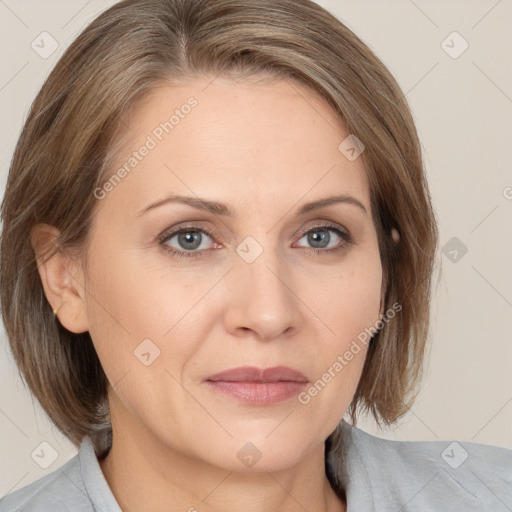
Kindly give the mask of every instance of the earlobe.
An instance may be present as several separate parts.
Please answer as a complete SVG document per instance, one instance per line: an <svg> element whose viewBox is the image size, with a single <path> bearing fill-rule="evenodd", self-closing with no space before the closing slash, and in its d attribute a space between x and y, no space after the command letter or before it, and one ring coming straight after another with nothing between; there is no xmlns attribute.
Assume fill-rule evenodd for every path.
<svg viewBox="0 0 512 512"><path fill-rule="evenodd" d="M47 224L36 224L31 231L31 243L37 259L38 270L45 295L56 318L68 330L75 333L80 333L88 330L87 320L85 312L85 298L81 284L83 280L79 266L60 246L58 238L60 233L56 228Z"/></svg>

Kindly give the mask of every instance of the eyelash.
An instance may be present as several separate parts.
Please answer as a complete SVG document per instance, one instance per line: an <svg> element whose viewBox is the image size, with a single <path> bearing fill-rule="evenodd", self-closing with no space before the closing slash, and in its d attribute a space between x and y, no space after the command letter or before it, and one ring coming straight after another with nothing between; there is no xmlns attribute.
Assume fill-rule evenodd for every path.
<svg viewBox="0 0 512 512"><path fill-rule="evenodd" d="M170 232L166 231L158 237L159 245L163 246L164 250L175 257L194 257L192 258L202 257L207 250L196 251L179 251L165 244L165 243L175 236L182 233L199 231L207 235L213 239L216 237L216 232L192 223L180 228L174 230ZM321 224L307 229L300 234L299 240L306 234L312 231L319 230L323 230L327 229L335 232L343 241L339 246L331 249L324 249L306 248L307 252L312 252L316 254L326 253L331 254L343 249L352 244L352 239L350 235L342 231L336 226L328 224Z"/></svg>

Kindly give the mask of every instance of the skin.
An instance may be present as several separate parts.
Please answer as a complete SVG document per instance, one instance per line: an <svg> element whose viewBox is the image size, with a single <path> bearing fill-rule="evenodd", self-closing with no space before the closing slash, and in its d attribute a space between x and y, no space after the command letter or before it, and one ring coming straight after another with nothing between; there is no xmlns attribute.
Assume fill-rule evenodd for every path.
<svg viewBox="0 0 512 512"><path fill-rule="evenodd" d="M98 204L86 253L87 273L83 272L79 262L59 252L39 268L48 301L58 312L59 321L72 332L89 331L111 386L109 396L114 436L113 448L100 466L123 511L152 510L245 511L346 511L346 504L334 494L324 472L324 441L341 420L355 393L366 354L365 346L309 404L300 404L296 397L267 406L245 404L209 389L201 380L214 373L238 366L287 366L303 372L312 384L347 350L358 334L381 319L382 271L376 232L372 220L368 182L361 157L350 162L337 148L348 135L323 99L297 83L281 80L255 82L208 78L156 89L134 111L128 121L131 132L112 172L122 165L162 121L194 95L199 104ZM157 237L167 229L192 223L217 232L211 237L203 232L199 257L175 257L165 247L187 252L176 236L160 246ZM171 194L198 196L228 204L237 214L230 218L178 204L168 204L138 215L140 210ZM294 210L306 202L345 193L361 201L367 212L349 203L333 204L299 217ZM303 233L327 222L350 234L352 241L349 245L333 231L319 230L331 239L321 254L311 252L314 242ZM161 353L148 367L134 356L134 350L148 337ZM235 250L250 235L264 251L253 263L247 263ZM262 455L253 467L243 465L236 453L250 441ZM56 229L40 224L31 233L35 249L57 235ZM340 245L340 251L325 252Z"/></svg>

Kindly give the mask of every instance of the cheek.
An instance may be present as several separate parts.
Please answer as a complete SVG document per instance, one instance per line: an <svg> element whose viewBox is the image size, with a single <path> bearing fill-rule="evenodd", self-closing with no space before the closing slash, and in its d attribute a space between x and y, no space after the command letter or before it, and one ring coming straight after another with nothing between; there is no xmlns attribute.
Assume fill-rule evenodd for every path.
<svg viewBox="0 0 512 512"><path fill-rule="evenodd" d="M354 254L354 258L345 266L343 270L325 282L325 295L316 294L312 298L324 325L328 327L325 336L318 336L317 356L321 363L317 368L316 377L324 383L335 383L330 385L331 393L351 395L355 391L364 363L370 339L375 332L380 315L382 269L378 252L369 251L365 253Z"/></svg>
<svg viewBox="0 0 512 512"><path fill-rule="evenodd" d="M194 316L193 307L206 293L215 281L215 276L200 281L189 274L168 268L165 257L143 258L140 250L119 250L123 242L102 234L97 237L90 251L88 261L89 272L88 281L87 314L90 334L103 367L112 385L117 382L130 372L130 377L126 380L149 384L155 371L161 373L166 367L179 378L181 369L197 350L201 340L197 333L196 321L192 326L189 319Z"/></svg>
<svg viewBox="0 0 512 512"><path fill-rule="evenodd" d="M337 348L342 348L366 329L374 326L379 319L381 300L382 268L377 246L371 250L355 252L338 273L329 280L325 288L328 292L321 302L324 306L324 311L328 311L331 319L332 329L335 333L336 338L341 341Z"/></svg>
<svg viewBox="0 0 512 512"><path fill-rule="evenodd" d="M299 397L299 402L304 405L304 414L313 415L319 419L319 423L325 436L329 435L343 416L351 403L360 379L368 348L369 341L379 317L382 277L380 260L376 259L360 260L361 265L356 265L349 270L338 275L327 287L328 293L321 297L317 295L317 308L322 306L322 317L330 329L323 334L316 337L317 341L313 353L309 350L309 359L315 367L311 384Z"/></svg>

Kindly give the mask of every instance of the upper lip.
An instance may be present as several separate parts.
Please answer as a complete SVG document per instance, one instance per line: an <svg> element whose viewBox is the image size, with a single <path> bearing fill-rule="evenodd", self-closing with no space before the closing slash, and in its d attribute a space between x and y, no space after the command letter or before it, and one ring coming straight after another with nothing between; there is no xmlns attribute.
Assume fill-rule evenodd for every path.
<svg viewBox="0 0 512 512"><path fill-rule="evenodd" d="M265 368L264 369L255 367L246 366L242 367L233 368L208 376L204 381L221 382L256 382L267 383L283 381L302 382L309 382L305 375L298 371L288 367L280 366Z"/></svg>

